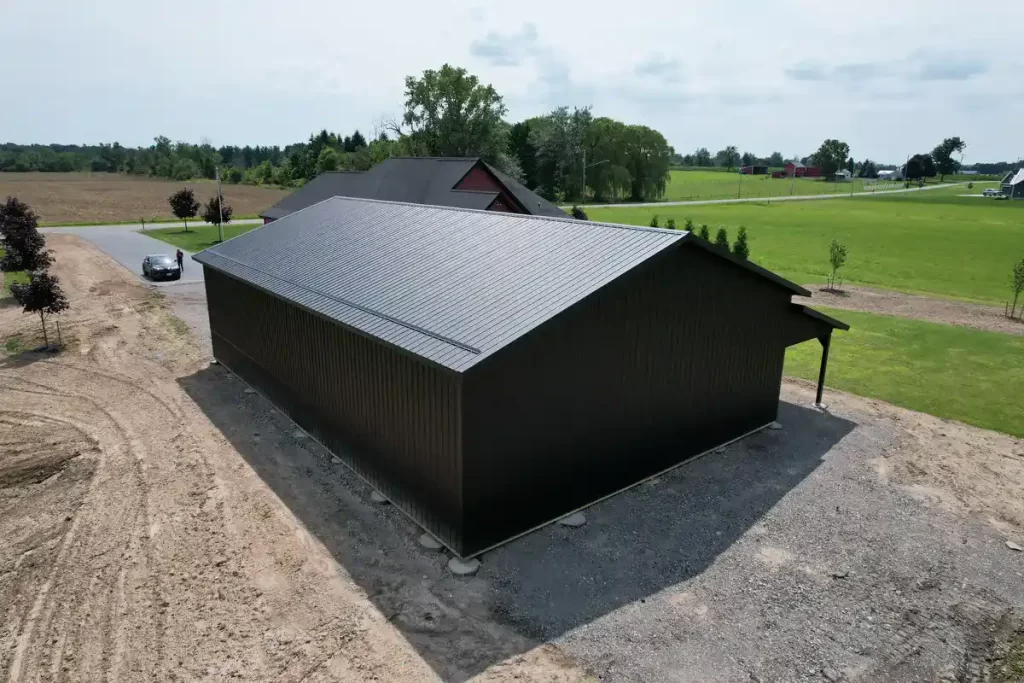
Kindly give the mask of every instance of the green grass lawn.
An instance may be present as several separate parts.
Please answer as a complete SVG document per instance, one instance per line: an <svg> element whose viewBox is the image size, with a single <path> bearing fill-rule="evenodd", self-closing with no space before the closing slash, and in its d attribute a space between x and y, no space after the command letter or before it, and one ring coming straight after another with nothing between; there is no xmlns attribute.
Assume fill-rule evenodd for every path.
<svg viewBox="0 0 1024 683"><path fill-rule="evenodd" d="M146 229L145 234L190 252L197 252L210 247L217 243L219 236L217 227L209 224L200 224L194 227L190 226L186 233L183 228L178 227L170 228ZM224 239L226 240L262 226L258 224L246 224L240 225L228 224L224 226Z"/></svg>
<svg viewBox="0 0 1024 683"><path fill-rule="evenodd" d="M719 224L727 227L732 240L740 225L747 226L752 260L800 284L824 282L828 271L829 243L834 237L848 246L848 261L841 274L846 282L1001 305L1008 297L1012 264L1024 257L1024 203L958 196L967 192L965 186L923 192L821 201L777 202L644 208L588 208L589 219L646 226L656 213L662 226L671 217L681 229L687 218L709 225L713 236ZM978 183L972 192L980 192L984 184Z"/></svg>
<svg viewBox="0 0 1024 683"><path fill-rule="evenodd" d="M817 179L774 179L770 177L741 175L736 172L680 170L672 170L663 201L678 201L767 197L777 197L795 195L839 194L862 191L862 181L856 179L850 182L835 183Z"/></svg>
<svg viewBox="0 0 1024 683"><path fill-rule="evenodd" d="M1024 382L1024 337L996 333L888 316L822 308L824 312L850 324L851 331L833 333L826 381L827 386L879 399L911 409L1018 436L1024 438L1024 404L1016 399ZM817 381L822 346L815 340L789 348L784 371L788 375Z"/></svg>
<svg viewBox="0 0 1024 683"><path fill-rule="evenodd" d="M9 288L11 284L18 283L24 283L28 282L28 277L26 273L22 271L16 272L8 272L0 273L0 300L7 298L12 296ZM2 258L5 252L3 249L0 249L0 258Z"/></svg>

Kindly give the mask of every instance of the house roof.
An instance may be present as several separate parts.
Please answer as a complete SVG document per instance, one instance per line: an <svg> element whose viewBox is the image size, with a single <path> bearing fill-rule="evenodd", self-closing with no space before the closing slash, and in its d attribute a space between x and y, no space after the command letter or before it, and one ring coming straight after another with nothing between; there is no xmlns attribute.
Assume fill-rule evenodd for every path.
<svg viewBox="0 0 1024 683"><path fill-rule="evenodd" d="M802 163L797 161L793 161L791 162L787 162L786 166L787 165L791 165L797 168L806 168L806 166Z"/></svg>
<svg viewBox="0 0 1024 683"><path fill-rule="evenodd" d="M452 189L481 160L474 157L395 157L384 161L365 172L329 172L322 174L266 210L262 215L266 218L277 219L333 196L341 196L473 209L486 209L499 194L493 191L469 191ZM565 217L565 213L552 204L485 163L483 165L505 185L509 192L529 213Z"/></svg>
<svg viewBox="0 0 1024 683"><path fill-rule="evenodd" d="M772 273L724 252L687 232L515 214L337 197L333 197L194 255L195 260L295 304L454 371L464 371L666 248L686 240L799 294L810 293Z"/></svg>
<svg viewBox="0 0 1024 683"><path fill-rule="evenodd" d="M1024 167L1023 169L1018 170L1015 175L1006 182L1010 185L1013 186L1024 183Z"/></svg>

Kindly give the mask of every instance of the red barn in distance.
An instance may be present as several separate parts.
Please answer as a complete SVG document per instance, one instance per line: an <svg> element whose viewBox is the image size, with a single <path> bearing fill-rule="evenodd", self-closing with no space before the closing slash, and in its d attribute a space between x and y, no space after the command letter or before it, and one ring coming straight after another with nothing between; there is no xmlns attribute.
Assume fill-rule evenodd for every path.
<svg viewBox="0 0 1024 683"><path fill-rule="evenodd" d="M821 172L820 168L813 166L806 166L799 162L789 162L785 164L784 177L821 177Z"/></svg>

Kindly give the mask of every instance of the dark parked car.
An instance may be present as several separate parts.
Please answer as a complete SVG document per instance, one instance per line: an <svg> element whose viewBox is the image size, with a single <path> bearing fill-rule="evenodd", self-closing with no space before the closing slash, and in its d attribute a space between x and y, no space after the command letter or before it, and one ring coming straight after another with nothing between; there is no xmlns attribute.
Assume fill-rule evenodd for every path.
<svg viewBox="0 0 1024 683"><path fill-rule="evenodd" d="M142 271L145 276L153 280L164 279L180 279L181 272L175 259L170 256L161 254L147 256L143 261Z"/></svg>

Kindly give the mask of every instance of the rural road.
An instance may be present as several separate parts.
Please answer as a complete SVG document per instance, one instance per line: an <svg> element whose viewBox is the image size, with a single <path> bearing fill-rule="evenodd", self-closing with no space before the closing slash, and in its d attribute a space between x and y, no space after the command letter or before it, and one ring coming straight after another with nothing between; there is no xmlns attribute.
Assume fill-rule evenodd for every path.
<svg viewBox="0 0 1024 683"><path fill-rule="evenodd" d="M92 243L147 282L159 287L171 287L204 282L202 267L191 260L192 253L185 250L184 271L180 280L174 281L152 282L142 277L141 270L142 261L147 255L161 253L173 255L176 247L139 232L139 226L135 224L123 224L119 225L108 225L53 227L39 228L42 233L64 233L76 235ZM263 221L256 219L247 219L234 222L236 224L258 224ZM183 227L184 223L160 223L158 227Z"/></svg>
<svg viewBox="0 0 1024 683"><path fill-rule="evenodd" d="M922 188L911 188L870 192L788 196L766 197L750 197L733 199L697 200L661 202L599 204L592 204L584 205L585 209L608 208L647 208L725 204L815 200L833 199L907 193L941 189L966 183L946 183ZM567 209L572 207L567 205L561 208Z"/></svg>

